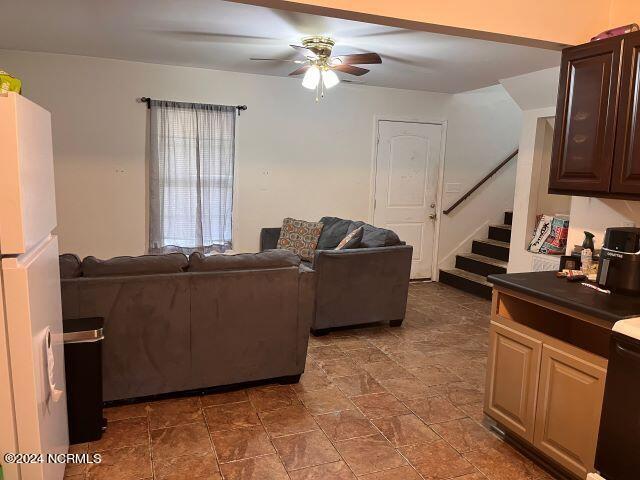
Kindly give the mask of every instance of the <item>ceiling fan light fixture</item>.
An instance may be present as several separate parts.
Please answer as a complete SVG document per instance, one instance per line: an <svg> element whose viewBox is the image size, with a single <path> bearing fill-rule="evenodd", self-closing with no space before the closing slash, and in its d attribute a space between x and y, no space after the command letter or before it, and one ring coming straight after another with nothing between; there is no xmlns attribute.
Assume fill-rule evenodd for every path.
<svg viewBox="0 0 640 480"><path fill-rule="evenodd" d="M336 73L332 70L327 69L322 71L322 78L325 88L329 89L337 85L340 81L340 80Z"/></svg>
<svg viewBox="0 0 640 480"><path fill-rule="evenodd" d="M311 90L316 89L320 81L321 73L319 69L316 65L312 65L306 72L303 78L302 83L303 87Z"/></svg>

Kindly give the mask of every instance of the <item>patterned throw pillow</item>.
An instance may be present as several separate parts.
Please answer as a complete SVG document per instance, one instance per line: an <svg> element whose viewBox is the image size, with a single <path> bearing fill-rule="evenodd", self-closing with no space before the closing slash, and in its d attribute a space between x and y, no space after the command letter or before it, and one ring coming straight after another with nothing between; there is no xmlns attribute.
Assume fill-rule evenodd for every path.
<svg viewBox="0 0 640 480"><path fill-rule="evenodd" d="M360 246L362 239L364 231L363 226L360 226L347 235L343 238L335 249L335 250L350 249L356 248Z"/></svg>
<svg viewBox="0 0 640 480"><path fill-rule="evenodd" d="M534 253L538 253L551 231L551 225L553 220L553 216L544 215L540 215L537 220L537 225L532 239L529 245L528 250Z"/></svg>
<svg viewBox="0 0 640 480"><path fill-rule="evenodd" d="M540 253L552 255L563 255L566 249L568 232L569 220L557 217L546 215L539 215L537 226L532 240L528 248L528 250L534 253Z"/></svg>
<svg viewBox="0 0 640 480"><path fill-rule="evenodd" d="M557 217L553 217L549 236L545 240L540 249L540 253L543 253L551 255L564 255L566 250L567 240L568 234L569 220Z"/></svg>
<svg viewBox="0 0 640 480"><path fill-rule="evenodd" d="M321 222L310 222L288 218L284 218L280 236L277 243L277 249L287 249L298 255L301 259L311 261L313 257L323 226Z"/></svg>

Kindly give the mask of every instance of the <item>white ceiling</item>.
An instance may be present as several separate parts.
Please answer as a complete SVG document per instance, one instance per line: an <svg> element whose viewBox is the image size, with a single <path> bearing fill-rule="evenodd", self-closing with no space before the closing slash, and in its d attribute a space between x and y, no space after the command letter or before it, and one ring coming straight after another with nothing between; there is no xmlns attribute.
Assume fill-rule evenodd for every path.
<svg viewBox="0 0 640 480"><path fill-rule="evenodd" d="M382 55L383 65L371 65L371 72L357 80L371 85L449 93L461 92L495 84L501 79L559 65L559 52L529 47L464 38L290 12L217 0L12 0L2 3L0 10L0 48L73 54L281 76L285 76L297 66L291 63L249 61L249 57L299 58L288 43L299 43L302 36L314 34L329 34L337 41L334 54L373 51Z"/></svg>

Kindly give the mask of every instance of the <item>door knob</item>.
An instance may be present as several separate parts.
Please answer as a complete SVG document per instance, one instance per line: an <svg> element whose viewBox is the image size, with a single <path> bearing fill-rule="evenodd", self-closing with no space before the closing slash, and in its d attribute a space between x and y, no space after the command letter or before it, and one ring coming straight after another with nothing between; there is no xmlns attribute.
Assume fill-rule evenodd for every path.
<svg viewBox="0 0 640 480"><path fill-rule="evenodd" d="M437 217L436 213L432 213L428 215L428 218L432 220L435 220Z"/></svg>

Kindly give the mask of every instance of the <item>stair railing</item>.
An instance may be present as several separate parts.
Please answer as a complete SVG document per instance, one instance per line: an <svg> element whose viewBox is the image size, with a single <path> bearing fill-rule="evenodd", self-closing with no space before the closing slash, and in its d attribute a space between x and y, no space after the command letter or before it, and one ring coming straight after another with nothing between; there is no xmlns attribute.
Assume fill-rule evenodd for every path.
<svg viewBox="0 0 640 480"><path fill-rule="evenodd" d="M512 153L476 184L464 194L464 195L448 208L442 211L446 215L448 215L457 207L470 196L488 180L492 177L506 165L512 159L518 154L518 149L517 149Z"/></svg>

